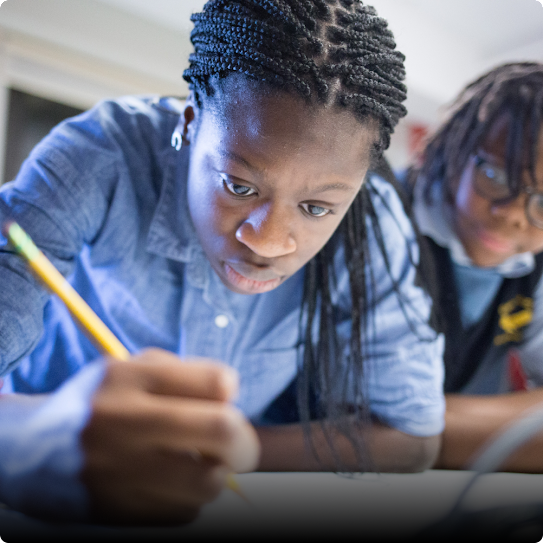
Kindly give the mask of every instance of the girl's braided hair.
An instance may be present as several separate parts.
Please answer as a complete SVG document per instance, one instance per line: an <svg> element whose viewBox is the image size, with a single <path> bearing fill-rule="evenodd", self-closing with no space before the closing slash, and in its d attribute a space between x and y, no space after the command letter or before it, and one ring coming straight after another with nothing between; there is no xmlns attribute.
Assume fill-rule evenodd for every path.
<svg viewBox="0 0 543 543"><path fill-rule="evenodd" d="M313 104L332 104L349 110L363 123L377 123L380 131L373 151L377 159L388 146L393 129L406 112L403 102L406 97L404 56L395 49L395 42L385 20L377 16L375 9L357 0L209 0L201 13L192 15L194 27L190 37L195 49L189 58L190 65L183 75L194 94L199 107L205 104L205 98L213 95L218 85L231 74L239 74L273 88L296 94ZM336 429L358 440L361 432L351 432L352 425L369 420L363 387L363 339L368 327L366 317L369 311L366 290L374 281L366 272L367 238L367 220L374 227L378 244L386 256L384 244L370 198L372 188L369 182L364 184L333 238L306 266L300 329L301 345L303 349L301 368L296 384L298 401L295 416L307 423L312 417L321 420L327 436ZM332 255L338 239L342 240L349 272L352 303L349 369L340 375L351 377L349 398L357 397L356 403L338 400L334 393L337 374L335 363L341 351L336 334L337 311L332 302L334 284ZM365 464L363 443L353 441L361 465ZM320 318L316 343L312 335L316 315ZM343 468L340 459L336 456L338 468ZM333 439L328 439L333 453Z"/></svg>
<svg viewBox="0 0 543 543"><path fill-rule="evenodd" d="M409 172L411 183L419 176L424 183L426 198L430 198L433 183L442 182L449 202L454 196L455 186L471 155L484 141L490 129L497 120L505 115L507 120L507 133L505 162L508 181L512 194L518 194L521 187L521 171L527 167L531 174L532 183L536 184L535 171L538 141L543 119L543 64L534 62L505 63L483 75L466 87L452 104L447 119L428 141L420 160L420 165Z"/></svg>
<svg viewBox="0 0 543 543"><path fill-rule="evenodd" d="M279 88L297 92L300 96L326 103L333 101L352 110L362 121L370 117L377 118L381 127L380 148L388 148L391 133L399 119L407 113L402 103L406 97L404 61L404 56L395 49L395 43L386 21L378 16L373 8L355 0L211 0L204 7L204 11L190 17L195 25L190 37L195 49L189 58L190 66L182 75L199 96L213 94L212 80L221 79L232 73L241 73L252 79L268 83Z"/></svg>

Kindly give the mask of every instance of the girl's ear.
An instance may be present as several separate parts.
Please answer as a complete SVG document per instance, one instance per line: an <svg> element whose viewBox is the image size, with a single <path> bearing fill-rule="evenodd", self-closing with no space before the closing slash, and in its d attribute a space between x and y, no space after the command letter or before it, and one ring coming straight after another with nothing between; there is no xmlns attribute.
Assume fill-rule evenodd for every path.
<svg viewBox="0 0 543 543"><path fill-rule="evenodd" d="M191 91L185 102L184 106L177 124L171 138L171 144L178 152L184 146L190 144L196 133L197 120L199 112L199 110L195 100L193 92Z"/></svg>
<svg viewBox="0 0 543 543"><path fill-rule="evenodd" d="M179 128L183 139L183 144L189 145L196 131L197 121L196 123L199 111L193 92L191 90L185 102L183 111L181 115Z"/></svg>

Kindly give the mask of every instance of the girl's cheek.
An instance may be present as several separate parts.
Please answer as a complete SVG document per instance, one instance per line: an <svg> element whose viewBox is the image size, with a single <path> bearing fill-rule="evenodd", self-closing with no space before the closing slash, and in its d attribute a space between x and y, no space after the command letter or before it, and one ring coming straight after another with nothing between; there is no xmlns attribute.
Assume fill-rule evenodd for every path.
<svg viewBox="0 0 543 543"><path fill-rule="evenodd" d="M471 175L467 174L467 172L464 172L459 182L455 198L455 207L459 210L463 210L468 209L471 195L471 184L470 179Z"/></svg>
<svg viewBox="0 0 543 543"><path fill-rule="evenodd" d="M543 252L543 230L538 229L540 230L536 231L533 236L531 236L532 242L532 247L529 249L535 254L539 254L537 253Z"/></svg>
<svg viewBox="0 0 543 543"><path fill-rule="evenodd" d="M479 216L481 213L480 205L482 199L475 193L472 184L472 177L473 173L471 168L468 168L463 174L459 182L455 198L455 212L467 216Z"/></svg>
<svg viewBox="0 0 543 543"><path fill-rule="evenodd" d="M223 197L219 196L214 202L212 207L210 210L209 219L213 226L214 232L220 236L233 236L240 224L244 221L247 214L241 206L236 206Z"/></svg>

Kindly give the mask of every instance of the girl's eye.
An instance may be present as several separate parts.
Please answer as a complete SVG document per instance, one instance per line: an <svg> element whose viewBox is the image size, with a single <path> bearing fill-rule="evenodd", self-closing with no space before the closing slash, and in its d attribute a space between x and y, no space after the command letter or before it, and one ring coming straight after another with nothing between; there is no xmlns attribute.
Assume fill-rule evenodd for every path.
<svg viewBox="0 0 543 543"><path fill-rule="evenodd" d="M323 207L322 207L309 204L302 204L302 207L307 214L313 217L323 217L330 213L332 211L328 209Z"/></svg>
<svg viewBox="0 0 543 543"><path fill-rule="evenodd" d="M477 168L484 178L485 183L493 186L508 189L507 175L505 171L497 166L487 161L486 159L476 155L475 158L476 162L475 163Z"/></svg>
<svg viewBox="0 0 543 543"><path fill-rule="evenodd" d="M536 210L539 215L539 216L543 216L543 193L534 193L530 198L530 205Z"/></svg>
<svg viewBox="0 0 543 543"><path fill-rule="evenodd" d="M504 171L492 165L487 164L483 167L483 171L487 178L492 181L495 185L507 186L507 177Z"/></svg>
<svg viewBox="0 0 543 543"><path fill-rule="evenodd" d="M249 196L256 193L255 189L242 185L233 183L227 179L223 177L223 181L228 191L237 196Z"/></svg>

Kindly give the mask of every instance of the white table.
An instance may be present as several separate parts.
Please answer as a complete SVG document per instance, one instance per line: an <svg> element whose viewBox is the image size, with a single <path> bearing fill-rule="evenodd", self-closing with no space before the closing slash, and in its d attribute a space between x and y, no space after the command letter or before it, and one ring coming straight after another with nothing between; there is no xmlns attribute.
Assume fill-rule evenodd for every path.
<svg viewBox="0 0 543 543"><path fill-rule="evenodd" d="M8 536L17 530L36 541L142 541L201 541L204 536L229 535L239 538L290 536L331 537L358 534L360 541L405 541L422 529L445 517L472 474L468 472L431 470L418 474L364 474L351 478L329 473L257 473L238 475L237 479L249 503L230 490L225 490L216 501L204 508L199 518L191 524L179 527L149 528L116 528L93 526L56 526L34 520L7 509L0 509L0 536L8 543L15 541ZM528 506L534 503L543 504L543 475L493 473L482 477L466 498L465 506L472 511L505 506Z"/></svg>

